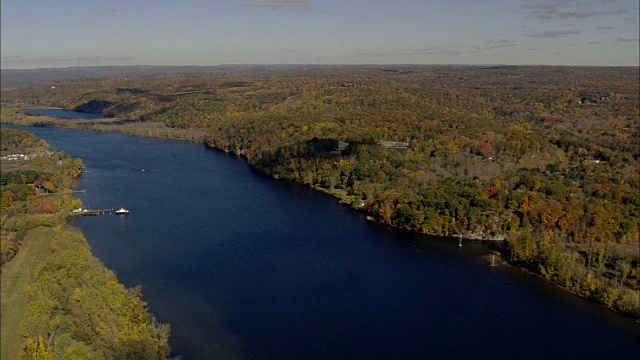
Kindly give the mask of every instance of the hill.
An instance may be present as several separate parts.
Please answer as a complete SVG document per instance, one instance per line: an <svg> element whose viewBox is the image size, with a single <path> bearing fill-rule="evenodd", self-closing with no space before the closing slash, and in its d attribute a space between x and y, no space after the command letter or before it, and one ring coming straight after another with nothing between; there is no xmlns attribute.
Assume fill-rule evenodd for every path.
<svg viewBox="0 0 640 360"><path fill-rule="evenodd" d="M331 194L383 224L420 233L507 241L510 261L558 283L572 291L628 313L637 313L640 274L639 239L640 181L637 177L640 158L638 68L515 66L331 66L247 67L230 70L216 68L193 72L171 72L145 76L82 81L56 86L30 86L3 93L3 103L14 106L51 106L101 113L112 120L51 123L103 131L117 131L146 136L160 136L202 141L209 146L243 156L251 165L274 177L303 183Z"/></svg>

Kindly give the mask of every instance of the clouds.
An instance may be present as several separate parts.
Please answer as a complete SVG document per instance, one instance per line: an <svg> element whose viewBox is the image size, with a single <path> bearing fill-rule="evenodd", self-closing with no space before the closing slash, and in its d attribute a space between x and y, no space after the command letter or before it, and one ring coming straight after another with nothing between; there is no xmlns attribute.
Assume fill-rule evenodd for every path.
<svg viewBox="0 0 640 360"><path fill-rule="evenodd" d="M306 10L311 9L313 4L311 0L264 0L266 1L246 2L243 4L245 7L264 8L270 8L275 11L276 10Z"/></svg>
<svg viewBox="0 0 640 360"><path fill-rule="evenodd" d="M602 16L613 15L618 15L627 13L628 9L614 9L610 6L618 1L605 0L601 0L599 4L580 0L546 0L528 4L524 4L515 12L523 14L526 18L540 20L547 20L558 19L562 20L575 19L584 19Z"/></svg>
<svg viewBox="0 0 640 360"><path fill-rule="evenodd" d="M535 4L525 4L521 6L520 11L524 13L526 17L537 19L548 18L546 19L553 17L558 11L559 4L551 3L537 3Z"/></svg>
<svg viewBox="0 0 640 360"><path fill-rule="evenodd" d="M52 67L101 64L106 65L136 64L209 65L224 63L328 63L333 64L372 63L472 63L634 65L638 63L638 19L637 0L417 0L385 1L243 0L221 1L190 0L177 2L147 0L79 3L75 0L61 0L34 7L27 1L6 2L2 14L2 56L2 65L6 67ZM625 13L621 10L634 8Z"/></svg>
<svg viewBox="0 0 640 360"><path fill-rule="evenodd" d="M0 60L3 68L32 68L55 67L61 68L66 67L80 66L127 65L136 64L140 63L140 58L133 56L32 56L10 55L8 56L2 56Z"/></svg>
<svg viewBox="0 0 640 360"><path fill-rule="evenodd" d="M635 16L636 11L631 10L637 4L636 0L535 0L526 2L511 8L512 12L522 16L523 24L523 37L538 39L549 39L550 44L554 43L551 39L566 37L575 37L582 41L576 44L605 43L616 44L616 37L638 31L621 21L626 16ZM615 26L605 24L615 22ZM562 23L568 21L572 24Z"/></svg>
<svg viewBox="0 0 640 360"><path fill-rule="evenodd" d="M395 56L412 57L426 57L457 59L455 60L475 58L479 56L499 54L501 49L514 48L521 46L510 39L494 39L485 42L472 44L468 43L451 43L419 47L415 46L405 49L393 52L358 53L357 56L370 57L391 57Z"/></svg>
<svg viewBox="0 0 640 360"><path fill-rule="evenodd" d="M627 11L623 10L619 10L617 11L583 11L563 12L559 12L556 16L560 19L583 19L600 16L604 15L619 14L623 14Z"/></svg>
<svg viewBox="0 0 640 360"><path fill-rule="evenodd" d="M588 41L590 42L582 43L570 43L565 45L568 47L578 46L591 45L599 45L603 44L602 42L598 41Z"/></svg>
<svg viewBox="0 0 640 360"><path fill-rule="evenodd" d="M581 33L581 30L548 30L550 31L545 31L539 32L535 31L531 33L525 34L523 36L538 38L553 38L565 36L570 35L576 35Z"/></svg>
<svg viewBox="0 0 640 360"><path fill-rule="evenodd" d="M495 44L512 44L513 42L512 40L504 39L491 39L493 40L489 40L488 43Z"/></svg>
<svg viewBox="0 0 640 360"><path fill-rule="evenodd" d="M358 53L357 56L366 57L412 57L424 55L439 57L445 57L449 58L462 56L465 46L460 44L443 44L439 45L420 47L413 47L396 51L384 52L378 52Z"/></svg>
<svg viewBox="0 0 640 360"><path fill-rule="evenodd" d="M504 39L494 39L487 42L490 45L484 46L477 45L475 49L477 51L487 51L499 49L516 47L519 45L514 42L515 41Z"/></svg>
<svg viewBox="0 0 640 360"><path fill-rule="evenodd" d="M515 48L520 46L520 45L511 40L505 39L493 39L484 44L476 44L471 52L472 53L493 53L497 50L508 48Z"/></svg>
<svg viewBox="0 0 640 360"><path fill-rule="evenodd" d="M517 44L497 44L499 45L495 45L484 48L484 50L493 50L502 48L506 48L518 46Z"/></svg>
<svg viewBox="0 0 640 360"><path fill-rule="evenodd" d="M375 52L357 53L356 56L370 58L378 58L383 57L387 58L392 57L413 57L423 55L428 55L438 57L443 57L452 58L461 56L461 52L452 45L439 45L437 46L430 46L422 48L414 48L397 51L383 52Z"/></svg>

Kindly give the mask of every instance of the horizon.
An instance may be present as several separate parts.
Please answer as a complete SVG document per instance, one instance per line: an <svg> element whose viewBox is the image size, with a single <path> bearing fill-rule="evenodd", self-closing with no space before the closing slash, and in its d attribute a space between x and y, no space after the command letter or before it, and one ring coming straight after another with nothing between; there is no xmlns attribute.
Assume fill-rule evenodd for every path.
<svg viewBox="0 0 640 360"><path fill-rule="evenodd" d="M399 63L379 64L316 64L294 63L253 64L249 63L240 63L236 64L230 63L228 64L202 65L187 65L165 64L166 65L152 64L118 65L84 65L59 67L21 68L0 68L1 71L16 70L34 71L37 70L60 70L90 68L118 68L155 67L160 68L164 67L171 68L205 68L228 67L295 67L299 66L320 67L494 67L560 67L577 68L584 67L607 68L640 68L640 65L573 65L551 64L502 64L498 63L494 64L448 64L444 63L440 64L403 64Z"/></svg>
<svg viewBox="0 0 640 360"><path fill-rule="evenodd" d="M372 3L362 0L233 0L210 2L203 0L187 0L180 2L141 0L134 3L118 0L105 4L96 0L59 0L55 4L3 1L1 14L2 55L0 65L2 69L35 69L103 66L130 66L313 65L339 66L344 65L461 65L572 66L640 66L638 7L636 0L461 0L401 0Z"/></svg>

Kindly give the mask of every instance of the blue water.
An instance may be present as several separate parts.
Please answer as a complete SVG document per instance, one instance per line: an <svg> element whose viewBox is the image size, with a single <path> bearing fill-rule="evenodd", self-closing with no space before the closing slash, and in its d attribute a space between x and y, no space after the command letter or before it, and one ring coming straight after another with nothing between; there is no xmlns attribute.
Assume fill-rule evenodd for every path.
<svg viewBox="0 0 640 360"><path fill-rule="evenodd" d="M97 114L80 112L60 109L44 108L23 108L22 110L26 112L44 116L48 116L64 118L82 118L91 120L96 119L103 118L102 114Z"/></svg>
<svg viewBox="0 0 640 360"><path fill-rule="evenodd" d="M128 286L142 285L145 301L160 321L172 324L172 352L188 359L233 358L284 359L563 358L639 359L638 323L579 298L541 280L508 267L491 267L482 256L489 251L477 242L458 247L457 241L409 234L376 226L330 197L296 185L269 179L251 170L243 161L196 144L51 128L27 128L55 147L83 160L89 171L81 176L76 188L88 190L81 198L90 208L127 208L132 212L125 216L110 215L80 218L72 223L83 230L95 254Z"/></svg>

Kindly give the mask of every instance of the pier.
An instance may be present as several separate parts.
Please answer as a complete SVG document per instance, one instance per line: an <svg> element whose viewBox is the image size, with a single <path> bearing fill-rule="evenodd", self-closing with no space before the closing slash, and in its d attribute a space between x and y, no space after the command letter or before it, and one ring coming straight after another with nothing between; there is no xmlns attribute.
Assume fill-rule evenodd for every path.
<svg viewBox="0 0 640 360"><path fill-rule="evenodd" d="M128 214L128 210L125 210L122 208L118 210L114 210L113 208L107 209L88 209L78 208L80 209L76 209L72 210L72 215L77 216L94 216L108 214Z"/></svg>
<svg viewBox="0 0 640 360"><path fill-rule="evenodd" d="M86 193L86 190L72 190L74 191L56 192L48 192L44 193L42 192L38 192L38 196L58 195L66 194L81 193Z"/></svg>
<svg viewBox="0 0 640 360"><path fill-rule="evenodd" d="M72 215L85 216L95 216L105 214L110 214L114 213L114 209L85 209L79 208L81 209L76 209L72 210Z"/></svg>

